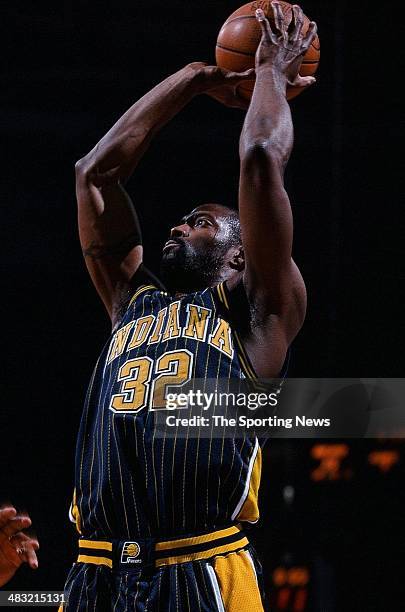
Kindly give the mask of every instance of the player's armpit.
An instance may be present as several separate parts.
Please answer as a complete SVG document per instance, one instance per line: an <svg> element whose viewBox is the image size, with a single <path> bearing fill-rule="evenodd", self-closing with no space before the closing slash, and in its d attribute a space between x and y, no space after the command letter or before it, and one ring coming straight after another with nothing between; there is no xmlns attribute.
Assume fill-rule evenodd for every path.
<svg viewBox="0 0 405 612"><path fill-rule="evenodd" d="M121 286L117 292L117 298L115 302L111 316L113 329L118 325L125 313L136 290L142 286L151 285L160 290L164 290L165 288L159 279L142 263L141 263L133 276L130 280L129 284L125 283Z"/></svg>
<svg viewBox="0 0 405 612"><path fill-rule="evenodd" d="M252 276L247 269L242 279L252 314L251 324L258 329L263 329L277 322L283 329L288 344L293 340L304 322L307 303L307 296L305 284L301 274L295 262L291 259L290 266L284 270L284 275L279 278L276 286L266 279L266 275ZM272 289L276 295L272 297Z"/></svg>
<svg viewBox="0 0 405 612"><path fill-rule="evenodd" d="M286 282L284 287L286 292L283 305L280 312L274 310L272 302L268 300L268 294L267 287L263 288L259 279L252 283L252 278L247 288L245 275L236 283L226 283L226 296L234 327L238 330L238 336L257 376L262 377L277 377L282 369L288 352L288 348L302 326L306 311L306 291L304 282L295 262L291 259L291 278Z"/></svg>
<svg viewBox="0 0 405 612"><path fill-rule="evenodd" d="M152 285L158 289L165 290L165 288L161 281L142 263L141 263L133 276L130 281L130 287L132 292L133 292L142 285Z"/></svg>

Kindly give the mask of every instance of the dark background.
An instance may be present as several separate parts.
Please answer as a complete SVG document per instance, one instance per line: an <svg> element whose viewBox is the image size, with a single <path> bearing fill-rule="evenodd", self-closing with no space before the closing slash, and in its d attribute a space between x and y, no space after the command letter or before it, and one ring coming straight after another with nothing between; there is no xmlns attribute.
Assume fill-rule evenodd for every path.
<svg viewBox="0 0 405 612"><path fill-rule="evenodd" d="M1 124L2 174L1 187L3 340L0 498L29 510L41 542L40 567L35 573L22 569L8 588L61 589L74 555L74 535L66 518L72 489L74 448L85 389L95 360L109 332L109 322L85 272L77 236L73 162L88 152L126 108L158 81L192 60L214 61L215 38L221 24L240 3L232 1L113 2L113 0L17 3L3 7ZM292 102L296 138L286 179L295 217L295 257L307 283L309 302L307 321L294 345L291 376L401 377L403 373L403 319L400 299L404 254L400 199L403 192L401 156L396 151L400 138L402 100L398 90L402 65L396 48L402 12L393 5L305 0L303 10L318 23L321 46L321 62L316 85ZM252 537L261 553L269 597L276 601L273 609L342 610L400 610L401 604L403 525L403 448L401 442L351 441L344 472L316 483L311 478L313 441L278 441L267 446L262 488L262 522ZM194 100L156 139L128 185L143 224L146 262L156 271L169 226L183 213L207 199L236 206L238 171L238 140L244 113L224 108L206 96ZM277 601L277 588L272 583L273 569L279 567L308 567L310 577L307 604L294 603L295 585L286 585L291 593ZM397 449L399 461L386 473L369 464L369 453L374 449ZM285 491L286 485L293 486L293 501Z"/></svg>

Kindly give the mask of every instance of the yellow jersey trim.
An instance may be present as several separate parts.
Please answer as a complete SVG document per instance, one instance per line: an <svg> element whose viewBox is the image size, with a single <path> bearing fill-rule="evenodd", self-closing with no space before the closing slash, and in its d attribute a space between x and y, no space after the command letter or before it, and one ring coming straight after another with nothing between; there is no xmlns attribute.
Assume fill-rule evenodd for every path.
<svg viewBox="0 0 405 612"><path fill-rule="evenodd" d="M112 543L107 541L98 541L81 539L80 541L79 539L79 548L95 549L99 550L103 550L112 551Z"/></svg>
<svg viewBox="0 0 405 612"><path fill-rule="evenodd" d="M249 543L245 536L236 542L217 547L212 548L208 550L189 554L169 557L161 559L156 559L155 566L160 567L168 565L183 563L196 560L207 559L222 554L226 554L240 549L246 547Z"/></svg>
<svg viewBox="0 0 405 612"><path fill-rule="evenodd" d="M253 379L257 379L258 377L254 370L249 357L243 345L238 332L232 327L231 327L233 335L236 341L236 351L240 362L241 368L243 372L248 378ZM231 310L225 287L225 281L215 287L220 301L230 313Z"/></svg>
<svg viewBox="0 0 405 612"><path fill-rule="evenodd" d="M218 285L218 292L220 299L224 304L229 311L230 309L229 304L225 291L224 286L224 282Z"/></svg>
<svg viewBox="0 0 405 612"><path fill-rule="evenodd" d="M138 288L138 289L132 297L129 303L128 307L143 293L151 289L158 290L156 289L158 288L153 285L144 285Z"/></svg>
<svg viewBox="0 0 405 612"><path fill-rule="evenodd" d="M237 533L242 529L238 526L232 526L232 527L222 530L199 536L169 541L160 542L155 545L155 550L158 551L179 548L187 546L192 546L204 543L214 541Z"/></svg>
<svg viewBox="0 0 405 612"><path fill-rule="evenodd" d="M243 532L241 525L237 524L227 528L192 537L160 542L155 543L155 549L154 561L155 567L177 564L197 560L208 559L219 555L223 555L243 549L249 545L249 541ZM100 541L81 539L79 543L79 555L76 562L104 565L112 569L113 565L112 555L108 557L109 552L113 552L113 541ZM205 548L203 551L198 549Z"/></svg>
<svg viewBox="0 0 405 612"><path fill-rule="evenodd" d="M262 466L262 457L261 448L258 446L257 451L249 478L249 486L246 497L243 502L235 518L237 520L246 521L250 523L256 523L259 518L258 497L258 493L260 485Z"/></svg>
<svg viewBox="0 0 405 612"><path fill-rule="evenodd" d="M85 555L79 555L77 561L77 562L94 564L99 565L103 565L108 566L111 570L112 568L112 560L105 557L100 557Z"/></svg>
<svg viewBox="0 0 405 612"><path fill-rule="evenodd" d="M242 366L244 373L250 378L257 379L258 377L253 368L251 364L250 359L244 347L237 331L233 329L233 333L236 340L237 346L237 350L238 356Z"/></svg>

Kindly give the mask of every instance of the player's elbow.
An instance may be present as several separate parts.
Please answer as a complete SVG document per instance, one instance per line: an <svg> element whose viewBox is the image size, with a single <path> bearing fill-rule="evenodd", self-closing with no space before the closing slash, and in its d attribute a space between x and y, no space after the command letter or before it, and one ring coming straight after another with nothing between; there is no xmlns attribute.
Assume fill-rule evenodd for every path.
<svg viewBox="0 0 405 612"><path fill-rule="evenodd" d="M245 144L240 147L240 158L242 168L246 171L281 171L283 164L283 155L281 150L277 147L268 139L256 139Z"/></svg>
<svg viewBox="0 0 405 612"><path fill-rule="evenodd" d="M91 186L89 185L94 185L98 187L102 186L103 182L102 179L103 177L99 175L93 160L88 157L90 156L86 156L76 162L75 166L76 188L83 188Z"/></svg>
<svg viewBox="0 0 405 612"><path fill-rule="evenodd" d="M80 159L75 163L75 170L76 182L82 182L82 181L87 179L90 173L91 167L89 161L87 158L88 157L84 157Z"/></svg>
<svg viewBox="0 0 405 612"><path fill-rule="evenodd" d="M266 141L255 141L248 146L241 154L241 172L243 177L253 185L261 184L268 185L278 183L282 181L283 171L283 164L282 157L279 152L275 149Z"/></svg>

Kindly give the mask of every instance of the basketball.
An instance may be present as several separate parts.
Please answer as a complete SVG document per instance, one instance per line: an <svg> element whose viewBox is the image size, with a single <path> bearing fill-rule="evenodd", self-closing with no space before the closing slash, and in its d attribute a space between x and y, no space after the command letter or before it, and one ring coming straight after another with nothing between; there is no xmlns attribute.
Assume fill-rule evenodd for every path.
<svg viewBox="0 0 405 612"><path fill-rule="evenodd" d="M242 72L255 66L255 54L261 39L261 28L255 16L256 9L262 9L268 19L272 27L274 27L273 9L270 0L259 0L261 1L250 2L242 6L231 14L222 26L217 39L216 48L216 61L218 66L236 72ZM318 67L320 56L320 45L318 35L312 42L304 57L300 70L300 76L310 76L314 75ZM243 98L250 100L254 86L254 80L246 81L238 86L238 92ZM289 23L292 17L292 4L280 1L281 8ZM302 92L304 88L287 86L287 99L290 100ZM304 14L304 22L301 34L306 34L310 21Z"/></svg>

